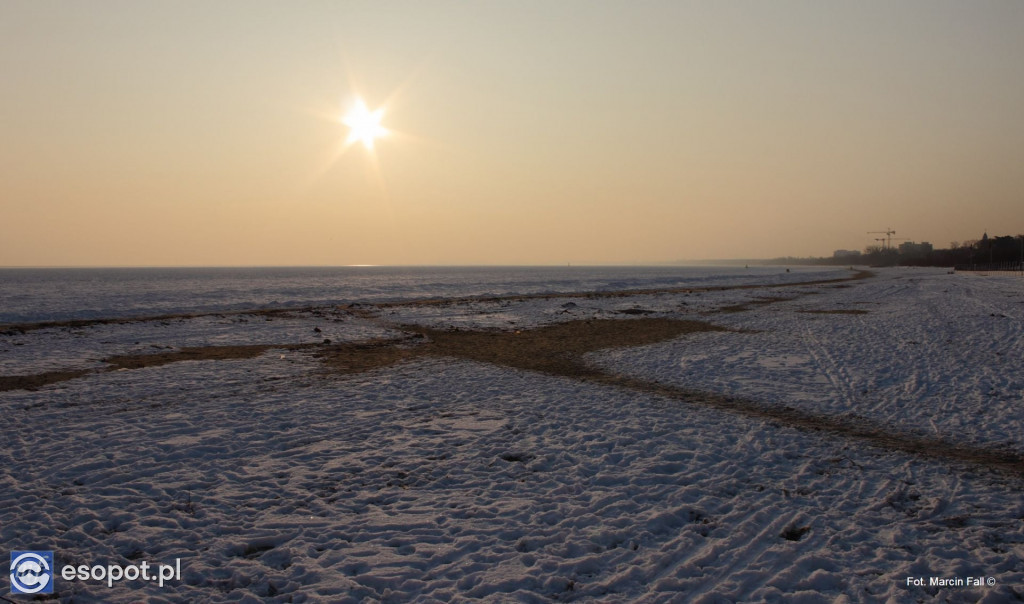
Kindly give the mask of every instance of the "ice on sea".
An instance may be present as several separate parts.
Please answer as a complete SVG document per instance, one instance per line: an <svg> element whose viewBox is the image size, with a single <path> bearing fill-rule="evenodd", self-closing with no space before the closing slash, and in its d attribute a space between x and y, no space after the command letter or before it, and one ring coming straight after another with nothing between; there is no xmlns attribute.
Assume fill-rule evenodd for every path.
<svg viewBox="0 0 1024 604"><path fill-rule="evenodd" d="M53 549L60 564L182 561L183 581L165 586L57 581L60 599L80 601L382 601L899 601L928 599L999 602L1019 596L1024 577L1021 479L949 462L924 459L634 391L464 361L427 359L353 376L327 376L306 352L275 350L255 359L177 363L144 369L96 374L41 389L0 393L7 445L0 449L0 535L10 549ZM524 301L498 310L493 303L448 308L462 326L533 325L572 317L609 316L634 306L681 318L702 318L744 331L697 334L654 346L593 354L591 360L627 374L840 414L852 413L914 429L930 429L982 444L1020 443L1012 433L1019 411L1021 280L893 269L847 288L812 287L809 295L739 313L702 314L764 293L718 292L698 304L684 294L629 299ZM193 345L212 326L185 322L165 335L149 324L126 324L122 336L29 332L3 356L15 358L34 347L89 340L89 355L151 339L155 345ZM994 587L907 587L907 576L994 576ZM222 336L275 342L294 328L225 322ZM446 309L409 307L385 318L443 324ZM338 339L380 336L381 326L353 320L339 323ZM870 310L864 315L803 314L796 311L852 307ZM982 420L951 423L941 415L970 414L986 402ZM1001 356L1004 372L981 368L983 355ZM297 318L294 335L308 337L311 319ZM844 396L872 386L875 397Z"/></svg>

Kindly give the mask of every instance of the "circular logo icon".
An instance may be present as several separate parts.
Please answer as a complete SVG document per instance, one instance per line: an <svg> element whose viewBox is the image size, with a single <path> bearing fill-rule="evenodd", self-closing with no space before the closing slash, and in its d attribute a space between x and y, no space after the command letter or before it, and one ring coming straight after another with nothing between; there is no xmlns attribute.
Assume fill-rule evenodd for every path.
<svg viewBox="0 0 1024 604"><path fill-rule="evenodd" d="M24 552L11 561L11 570L10 575L12 590L25 594L32 594L40 592L47 588L51 579L51 568L49 563L42 555L32 552Z"/></svg>

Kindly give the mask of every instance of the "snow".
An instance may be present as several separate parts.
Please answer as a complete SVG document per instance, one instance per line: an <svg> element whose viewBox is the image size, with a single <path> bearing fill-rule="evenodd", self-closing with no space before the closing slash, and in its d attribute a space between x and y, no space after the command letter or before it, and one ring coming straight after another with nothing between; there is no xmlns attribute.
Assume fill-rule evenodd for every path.
<svg viewBox="0 0 1024 604"><path fill-rule="evenodd" d="M397 337L400 333L371 323L338 308L257 315L253 314L220 314L150 320L128 320L124 322L100 323L84 327L51 327L0 337L0 375L17 375L39 373L68 368L95 368L104 366L102 359L121 354L144 354L167 349L202 346L314 343L328 339L338 342Z"/></svg>
<svg viewBox="0 0 1024 604"><path fill-rule="evenodd" d="M1018 276L947 275L944 269L898 269L848 288L825 285L809 290L810 295L767 305L755 312L715 315L714 322L735 331L698 334L653 347L605 352L592 360L616 371L666 383L745 397L771 404L794 406L833 415L860 416L907 431L991 446L1003 445L1024 453L1024 337L1024 281Z"/></svg>
<svg viewBox="0 0 1024 604"><path fill-rule="evenodd" d="M351 303L588 291L612 291L682 287L711 287L758 283L784 283L841 276L846 270L833 267L805 267L789 269L768 266L740 267L617 266L609 267L314 267L42 269L0 269L0 324L60 320L152 316L203 312L210 313L268 308L299 308Z"/></svg>
<svg viewBox="0 0 1024 604"><path fill-rule="evenodd" d="M1020 475L889 450L850 439L711 409L691 400L460 360L429 357L353 375L328 374L307 351L275 349L253 359L181 362L140 369L96 373L30 391L0 391L0 409L8 422L0 458L0 536L10 549L52 549L59 564L182 563L182 579L164 584L56 580L60 601L482 601L723 602L1003 601L1024 596L1024 505ZM602 298L560 298L382 307L377 320L345 313L283 317L206 316L167 323L145 321L0 336L3 375L97 366L97 359L150 346L359 340L397 335L394 324L520 329L576 318L635 318L621 310L640 309L662 316L711 321L732 331L696 333L656 345L592 353L588 360L619 374L848 418L865 418L910 433L938 434L953 441L1024 451L1021 433L1021 324L1024 283L1020 278L895 269L843 284ZM929 586L928 577L993 577L994 586ZM793 298L734 312L715 311L764 296ZM867 314L821 314L802 311L866 309Z"/></svg>

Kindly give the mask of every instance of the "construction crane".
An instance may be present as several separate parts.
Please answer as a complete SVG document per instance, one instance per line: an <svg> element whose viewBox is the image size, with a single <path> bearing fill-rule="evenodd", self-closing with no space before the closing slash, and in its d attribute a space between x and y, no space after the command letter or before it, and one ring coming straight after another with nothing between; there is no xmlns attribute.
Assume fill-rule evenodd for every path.
<svg viewBox="0 0 1024 604"><path fill-rule="evenodd" d="M890 228L886 228L888 229L884 231L872 232L868 232L868 234L882 234L886 235L884 249L888 249L891 247L891 243L892 235L896 235L896 232ZM876 239L876 241L881 241L881 239Z"/></svg>

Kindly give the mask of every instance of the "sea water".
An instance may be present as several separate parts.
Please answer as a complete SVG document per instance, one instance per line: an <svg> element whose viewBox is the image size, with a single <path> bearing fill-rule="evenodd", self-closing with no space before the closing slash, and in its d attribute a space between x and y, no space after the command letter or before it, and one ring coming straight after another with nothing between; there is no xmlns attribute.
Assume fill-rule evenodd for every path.
<svg viewBox="0 0 1024 604"><path fill-rule="evenodd" d="M675 287L708 287L807 280L841 272L833 267L691 267L661 266L567 267L290 267L240 268L106 268L0 269L0 324L78 319L138 317L180 313L315 306L361 302L375 302L418 299L668 288Z"/></svg>

